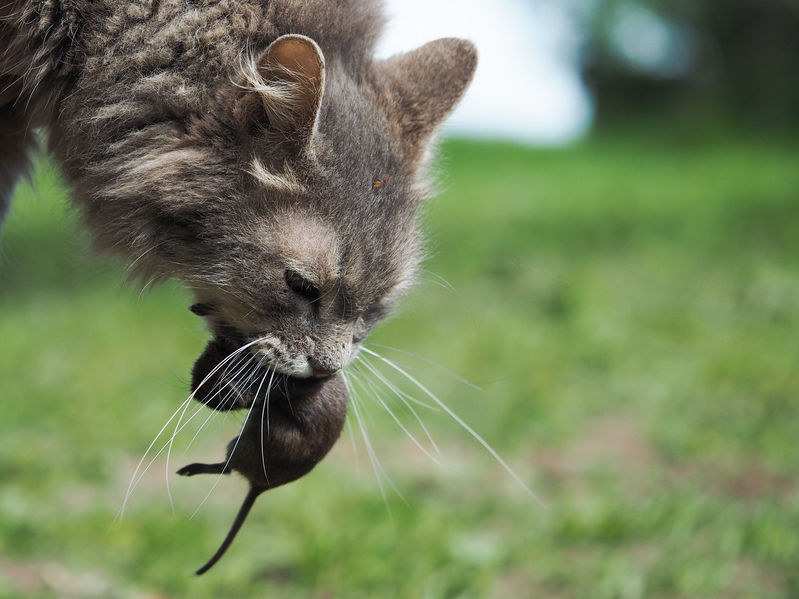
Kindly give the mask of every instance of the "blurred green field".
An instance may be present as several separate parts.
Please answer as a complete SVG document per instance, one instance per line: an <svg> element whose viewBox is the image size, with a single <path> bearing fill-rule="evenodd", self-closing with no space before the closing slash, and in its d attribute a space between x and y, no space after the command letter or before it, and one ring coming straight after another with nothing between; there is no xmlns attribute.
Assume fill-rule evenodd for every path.
<svg viewBox="0 0 799 599"><path fill-rule="evenodd" d="M423 280L397 317L375 334L373 342L406 350L440 363L440 367L391 349L376 348L412 372L485 437L550 508L538 506L469 435L442 413L419 409L441 451L440 467L430 461L366 392L360 398L374 450L404 501L384 480L385 503L356 425L312 476L263 496L230 552L214 571L199 579L190 575L218 547L245 491L242 480L223 479L194 519L189 518L213 485L214 478L185 480L170 473L188 461L217 459L242 417L215 418L184 454L203 412L175 445L167 474L176 508L171 509L163 454L142 479L121 522L114 522L136 463L186 393L188 372L206 337L181 288L170 284L144 294L124 285L124 269L93 256L56 176L43 164L33 186L18 189L0 257L0 597L201 598L205 597L356 598L586 597L632 599L640 597L788 598L799 594L799 143L643 130L595 137L568 149L539 150L457 141L444 143L441 162L446 192L427 209L432 252ZM383 397L421 443L425 433L383 388ZM450 369L482 387L478 392L447 373Z"/></svg>

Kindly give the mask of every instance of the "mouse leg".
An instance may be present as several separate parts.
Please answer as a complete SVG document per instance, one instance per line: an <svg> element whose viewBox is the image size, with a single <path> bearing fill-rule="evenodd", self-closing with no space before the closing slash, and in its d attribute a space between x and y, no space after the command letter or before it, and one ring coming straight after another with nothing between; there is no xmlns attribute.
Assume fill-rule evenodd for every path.
<svg viewBox="0 0 799 599"><path fill-rule="evenodd" d="M178 474L184 476L193 476L199 474L228 474L232 470L226 462L211 464L195 463L185 466L176 472Z"/></svg>

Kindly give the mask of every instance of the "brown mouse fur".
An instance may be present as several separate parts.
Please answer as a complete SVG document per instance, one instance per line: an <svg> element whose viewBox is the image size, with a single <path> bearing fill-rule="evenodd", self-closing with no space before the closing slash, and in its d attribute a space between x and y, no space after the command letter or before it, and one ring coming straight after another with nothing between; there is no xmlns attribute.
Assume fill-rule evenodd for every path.
<svg viewBox="0 0 799 599"><path fill-rule="evenodd" d="M210 569L224 554L237 534L258 496L268 490L296 480L311 471L326 455L339 437L345 420L347 404L347 392L338 377L320 380L315 387L303 382L302 387L293 386L291 380L287 381L285 392L275 393L269 400L269 416L263 419L258 416L267 413L261 399L254 405L241 433L228 444L226 461L213 464L196 463L183 467L177 474L188 476L199 474L228 474L235 470L250 482L250 489L225 539L215 554L196 574L201 575Z"/></svg>

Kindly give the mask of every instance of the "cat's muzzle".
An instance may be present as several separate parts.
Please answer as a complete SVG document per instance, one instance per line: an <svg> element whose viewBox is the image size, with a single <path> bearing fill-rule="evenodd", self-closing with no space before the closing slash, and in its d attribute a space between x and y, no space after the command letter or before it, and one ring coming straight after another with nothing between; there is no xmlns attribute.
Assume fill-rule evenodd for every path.
<svg viewBox="0 0 799 599"><path fill-rule="evenodd" d="M300 399L314 395L329 376L322 377L302 378L294 377L272 371L256 360L250 360L251 354L246 350L234 355L244 344L240 340L221 337L216 337L210 341L193 366L191 388L194 399L215 410L224 411L248 409L258 400L263 400L268 394L271 402Z"/></svg>

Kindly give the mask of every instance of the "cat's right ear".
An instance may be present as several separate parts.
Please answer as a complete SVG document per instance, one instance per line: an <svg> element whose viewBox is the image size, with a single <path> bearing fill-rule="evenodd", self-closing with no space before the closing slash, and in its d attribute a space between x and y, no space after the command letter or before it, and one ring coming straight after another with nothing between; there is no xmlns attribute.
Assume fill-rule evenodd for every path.
<svg viewBox="0 0 799 599"><path fill-rule="evenodd" d="M311 39L303 35L290 34L279 37L259 56L248 62L243 71L244 83L239 85L240 98L236 105L236 119L250 130L256 127L279 134L281 138L300 148L307 145L314 132L324 91L325 63L321 48Z"/></svg>

